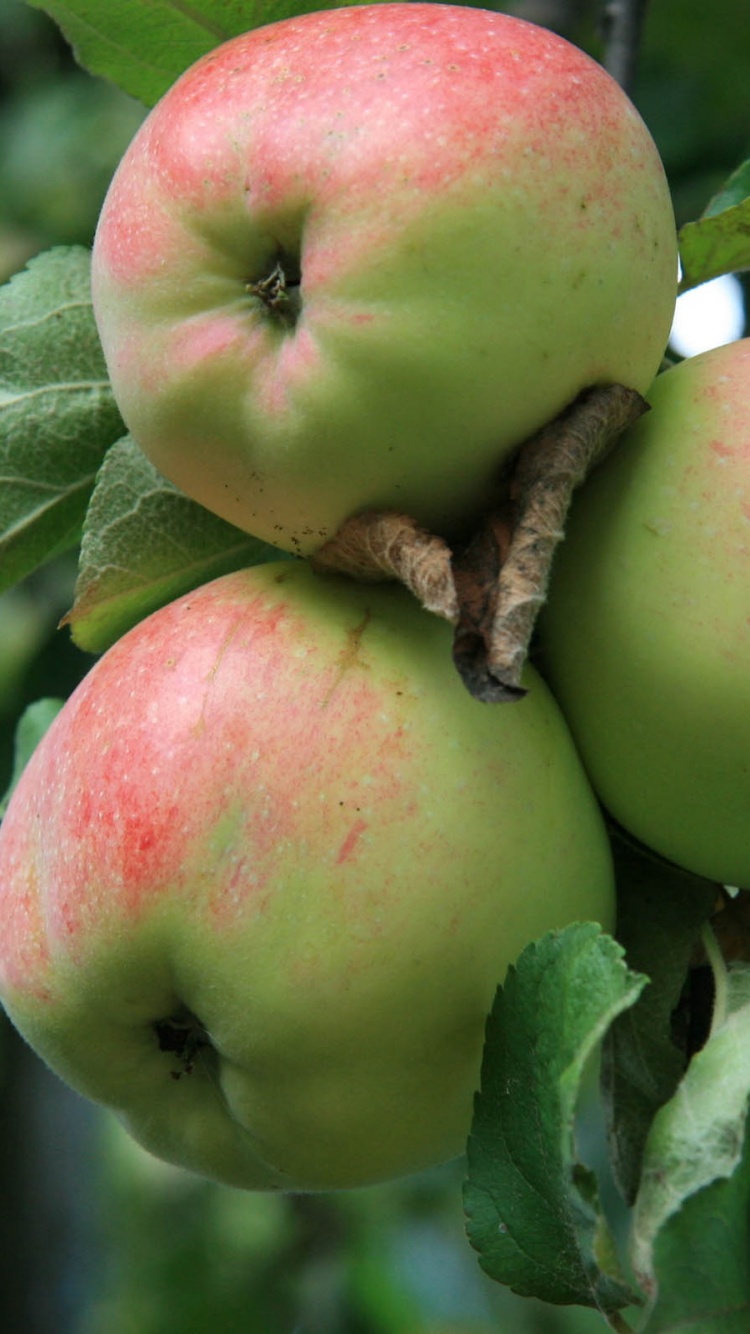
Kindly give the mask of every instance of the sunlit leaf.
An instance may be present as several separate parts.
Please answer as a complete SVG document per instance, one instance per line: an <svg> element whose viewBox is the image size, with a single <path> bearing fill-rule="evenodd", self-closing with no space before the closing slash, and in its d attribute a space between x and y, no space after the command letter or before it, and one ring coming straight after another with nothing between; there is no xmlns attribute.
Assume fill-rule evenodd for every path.
<svg viewBox="0 0 750 1334"><path fill-rule="evenodd" d="M742 164L727 180L719 191L713 197L704 211L704 218L712 217L722 213L728 209L740 205L750 197L750 159Z"/></svg>
<svg viewBox="0 0 750 1334"><path fill-rule="evenodd" d="M724 274L744 271L750 268L750 161L742 164L710 202L702 218L683 226L679 234L679 245L682 276L679 291L683 292Z"/></svg>

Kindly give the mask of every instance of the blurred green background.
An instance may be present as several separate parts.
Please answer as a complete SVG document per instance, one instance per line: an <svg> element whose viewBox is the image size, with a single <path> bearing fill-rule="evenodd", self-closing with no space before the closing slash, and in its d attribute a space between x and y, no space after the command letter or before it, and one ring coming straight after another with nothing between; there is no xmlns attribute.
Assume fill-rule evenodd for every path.
<svg viewBox="0 0 750 1334"><path fill-rule="evenodd" d="M557 1311L501 1291L483 1275L463 1235L460 1163L408 1181L340 1196L283 1198L246 1195L201 1181L153 1161L128 1141L110 1117L85 1104L45 1071L0 1015L0 1330L5 1334L337 1334L583 1334L604 1328L599 1316L578 1309ZM99 208L114 166L142 117L143 109L111 87L79 71L52 23L19 0L0 0L0 280L6 279L36 252L57 243L90 243ZM712 192L750 151L750 29L745 0L655 0L648 14L634 97L666 161L679 223L698 216ZM71 602L76 561L68 557L41 571L0 601L0 792L9 778L15 722L26 704L43 695L67 696L91 663L56 626ZM595 4L532 0L500 8L552 23L599 56ZM603 1139L592 1103L582 1122L585 1156L601 1159Z"/></svg>

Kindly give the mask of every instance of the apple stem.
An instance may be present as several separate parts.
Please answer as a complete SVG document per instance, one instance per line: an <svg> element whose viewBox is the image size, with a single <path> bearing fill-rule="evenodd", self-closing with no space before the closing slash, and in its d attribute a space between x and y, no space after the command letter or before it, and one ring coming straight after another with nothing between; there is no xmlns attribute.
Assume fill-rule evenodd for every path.
<svg viewBox="0 0 750 1334"><path fill-rule="evenodd" d="M510 508L509 516L492 516L460 557L454 559L454 570L473 569L485 562L487 549L497 545L498 528L510 527L507 549L497 564L497 575L491 584L482 613L483 652L471 668L462 665L461 644L468 623L469 634L476 629L464 612L470 606L465 596L459 598L464 616L459 621L453 654L464 680L466 671L485 675L486 699L519 698L523 693L521 678L538 612L545 599L554 553L563 536L573 493L609 450L617 436L647 410L647 403L636 391L617 385L594 388L579 396L567 410L518 449L508 489Z"/></svg>
<svg viewBox="0 0 750 1334"><path fill-rule="evenodd" d="M451 550L443 539L428 532L408 516L390 512L370 512L354 516L342 524L335 536L313 555L310 562L318 572L344 574L364 582L396 578L415 595L425 609L451 622L458 620L459 609L451 562Z"/></svg>
<svg viewBox="0 0 750 1334"><path fill-rule="evenodd" d="M389 512L362 513L344 522L334 537L310 559L317 572L345 574L362 581L394 578L405 584L425 608L455 625L453 657L460 676L472 696L487 703L518 700L526 693L521 680L539 607L544 602L554 552L562 537L573 492L612 445L614 438L649 407L636 391L615 385L587 390L566 411L517 449L508 481L506 503L484 519L467 546L453 553L443 538L427 532L411 517Z"/></svg>

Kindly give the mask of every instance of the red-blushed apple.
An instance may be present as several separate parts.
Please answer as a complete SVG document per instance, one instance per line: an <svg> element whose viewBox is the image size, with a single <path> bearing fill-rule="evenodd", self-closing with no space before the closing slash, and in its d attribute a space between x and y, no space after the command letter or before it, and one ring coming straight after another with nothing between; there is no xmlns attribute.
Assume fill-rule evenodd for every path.
<svg viewBox="0 0 750 1334"><path fill-rule="evenodd" d="M314 551L357 511L386 508L406 513L451 540L473 524L496 490L503 458L591 384L618 382L645 394L660 364L673 316L677 276L675 224L663 168L650 134L627 97L597 62L546 29L488 10L413 3L344 8L289 19L228 41L187 70L149 115L115 173L100 219L93 251L93 303L116 399L134 438L159 469L191 496L239 527L299 555Z"/></svg>
<svg viewBox="0 0 750 1334"><path fill-rule="evenodd" d="M557 695L601 800L628 830L652 849L693 872L719 882L750 888L750 340L743 340L689 359L658 377L648 397L653 409L621 439L610 457L594 471L574 499L566 539L555 558L548 603L539 620L541 647L539 663Z"/></svg>
<svg viewBox="0 0 750 1334"><path fill-rule="evenodd" d="M256 1189L339 1189L406 1173L461 1153L469 1127L487 1012L508 966L532 938L581 917L612 925L613 891L609 844L597 806L561 717L541 679L518 705L489 707L471 699L450 664L450 629L395 586L372 587L315 576L304 563L279 562L226 576L158 611L117 642L93 668L46 733L23 773L0 830L0 998L22 1033L57 1072L84 1094L115 1109L134 1136L156 1155L231 1184Z"/></svg>

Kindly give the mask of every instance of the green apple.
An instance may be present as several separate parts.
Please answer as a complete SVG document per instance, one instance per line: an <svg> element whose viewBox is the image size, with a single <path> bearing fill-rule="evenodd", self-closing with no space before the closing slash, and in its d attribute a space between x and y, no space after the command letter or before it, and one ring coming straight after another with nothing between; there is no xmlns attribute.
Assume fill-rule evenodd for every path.
<svg viewBox="0 0 750 1334"><path fill-rule="evenodd" d="M554 689L600 797L618 821L652 849L693 872L723 883L750 888L750 340L743 340L689 359L658 377L649 395L652 411L622 438L611 455L589 478L574 499L566 539L555 558L547 606L540 617L540 665Z"/></svg>
<svg viewBox="0 0 750 1334"><path fill-rule="evenodd" d="M94 307L114 391L127 426L155 465L188 494L234 524L284 549L309 555L354 514L367 509L396 509L452 541L493 500L503 459L589 385L616 382L645 393L659 367L673 316L677 276L675 225L663 168L649 132L622 90L596 62L548 30L483 9L412 3L352 7L310 14L252 31L217 48L184 74L149 115L120 164L103 207L92 254Z"/></svg>
<svg viewBox="0 0 750 1334"><path fill-rule="evenodd" d="M23 774L0 830L0 998L28 1042L76 1089L116 1110L135 1137L156 1155L234 1185L260 1189L343 1188L410 1172L461 1153L469 1127L487 1012L508 966L532 938L581 917L612 925L613 891L609 844L599 810L559 712L540 678L519 704L492 708L475 702L459 683L450 659L450 629L396 586L372 587L313 575L305 563L282 562L228 575L158 611L121 639L94 667L43 738Z"/></svg>

